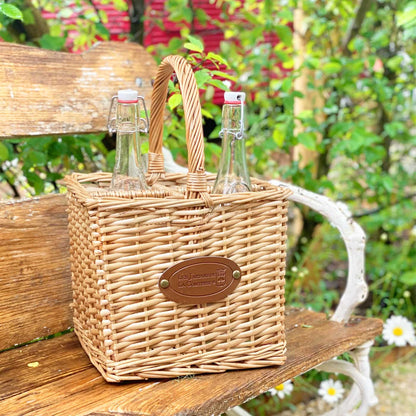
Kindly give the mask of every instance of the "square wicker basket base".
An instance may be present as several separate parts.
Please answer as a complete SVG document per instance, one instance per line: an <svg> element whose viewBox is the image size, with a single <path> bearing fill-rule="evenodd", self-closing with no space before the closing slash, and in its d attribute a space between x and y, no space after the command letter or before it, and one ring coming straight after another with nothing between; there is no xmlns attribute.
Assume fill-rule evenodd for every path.
<svg viewBox="0 0 416 416"><path fill-rule="evenodd" d="M190 375L217 373L224 372L228 370L249 369L259 368L284 364L286 360L286 351L285 344L279 345L270 346L270 351L264 348L265 352L258 349L251 351L251 356L247 355L234 360L225 352L223 359L219 358L217 362L213 362L209 364L203 364L204 361L211 362L210 358L204 359L205 353L202 351L195 360L195 364L184 367L175 363L170 363L160 366L164 369L159 369L156 364L147 368L143 367L141 363L136 360L116 361L107 358L103 352L93 345L90 339L83 336L83 331L76 330L76 324L75 331L82 347L87 354L91 362L101 374L106 381L111 382L115 382L164 378L173 378ZM237 357L245 352L243 351L235 350L234 353ZM264 358L258 359L256 355L263 357L270 355L269 359ZM187 357L182 357L187 361Z"/></svg>

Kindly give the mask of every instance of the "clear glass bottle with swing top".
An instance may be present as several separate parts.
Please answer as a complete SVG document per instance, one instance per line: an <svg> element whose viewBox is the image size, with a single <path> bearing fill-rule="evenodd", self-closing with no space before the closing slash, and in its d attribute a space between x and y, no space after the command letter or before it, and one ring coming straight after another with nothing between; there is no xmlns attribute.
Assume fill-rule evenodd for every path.
<svg viewBox="0 0 416 416"><path fill-rule="evenodd" d="M149 188L146 182L145 173L145 169L141 154L142 135L147 133L149 124L144 99L138 95L137 91L128 89L118 91L117 96L113 97L110 108L108 127L110 134L116 133L116 152L115 163L111 185L111 189L115 190L134 191L141 191ZM141 117L141 112L144 112L145 118Z"/></svg>
<svg viewBox="0 0 416 416"><path fill-rule="evenodd" d="M222 137L222 150L218 172L212 193L217 194L229 194L239 192L247 192L251 191L251 184L246 160L245 137L245 93L239 92L225 92L224 97L224 103L222 111L222 128L220 132L220 137Z"/></svg>

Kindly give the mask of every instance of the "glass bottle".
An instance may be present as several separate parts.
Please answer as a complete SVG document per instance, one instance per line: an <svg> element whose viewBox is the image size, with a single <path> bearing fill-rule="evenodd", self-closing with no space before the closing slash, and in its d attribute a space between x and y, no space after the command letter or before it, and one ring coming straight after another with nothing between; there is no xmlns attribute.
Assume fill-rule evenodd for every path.
<svg viewBox="0 0 416 416"><path fill-rule="evenodd" d="M148 129L148 122L147 113L143 97L139 97L137 91L128 89L118 91L117 96L113 97L111 105L108 126L110 133L116 132L116 152L115 163L111 185L111 189L117 190L134 191L139 191L149 189L146 182L144 164L141 155L141 133L147 133ZM140 113L140 106L139 102L141 102L145 113L145 118L141 118ZM114 117L111 116L115 113Z"/></svg>
<svg viewBox="0 0 416 416"><path fill-rule="evenodd" d="M224 103L222 111L222 128L220 132L220 137L222 137L222 152L217 176L213 190L213 194L226 194L251 191L251 184L246 161L245 138L245 93L239 92L225 92L224 97Z"/></svg>

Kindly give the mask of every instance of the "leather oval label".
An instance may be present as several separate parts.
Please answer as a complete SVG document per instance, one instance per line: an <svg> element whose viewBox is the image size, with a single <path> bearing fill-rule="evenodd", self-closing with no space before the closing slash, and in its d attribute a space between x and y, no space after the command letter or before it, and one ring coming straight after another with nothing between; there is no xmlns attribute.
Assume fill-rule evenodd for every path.
<svg viewBox="0 0 416 416"><path fill-rule="evenodd" d="M178 303L197 304L212 302L224 299L228 295L236 288L241 278L241 270L235 262L227 258L216 256L199 256L176 264L164 271L159 279L159 288L169 300L172 300Z"/></svg>

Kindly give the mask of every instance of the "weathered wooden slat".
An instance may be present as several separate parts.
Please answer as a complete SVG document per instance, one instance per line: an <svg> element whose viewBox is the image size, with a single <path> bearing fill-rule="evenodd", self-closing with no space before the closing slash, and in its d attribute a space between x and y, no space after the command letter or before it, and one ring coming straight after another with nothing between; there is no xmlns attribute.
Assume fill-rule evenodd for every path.
<svg viewBox="0 0 416 416"><path fill-rule="evenodd" d="M106 131L108 113L111 97L121 88L137 88L147 100L151 94L151 79L157 68L153 58L139 45L130 43L104 42L79 55L45 50L16 44L0 43L0 139L9 137L83 133ZM63 330L72 325L71 312L69 306L71 299L66 203L63 194L15 202L0 202L0 350Z"/></svg>
<svg viewBox="0 0 416 416"><path fill-rule="evenodd" d="M58 338L33 344L0 354L0 414L19 415L23 412L26 416L43 414L70 415L146 415L150 416L191 415L200 416L218 414L257 395L278 384L310 369L323 362L374 338L382 329L382 321L372 318L359 318L346 325L327 320L323 314L304 310L291 312L286 319L288 350L288 359L284 366L252 370L232 371L220 374L161 381L150 381L112 385L104 381L96 370L92 368L73 334L68 334ZM40 366L33 368L27 366L31 362L38 362Z"/></svg>
<svg viewBox="0 0 416 416"><path fill-rule="evenodd" d="M0 121L0 138L14 137L99 132L106 131L107 119L111 97L121 88L136 88L148 100L151 94L151 78L156 72L156 65L152 57L140 45L131 43L101 42L81 55L53 51L2 42L0 46Z"/></svg>
<svg viewBox="0 0 416 416"><path fill-rule="evenodd" d="M0 203L0 350L40 337L46 336L66 329L72 325L72 314L70 309L71 295L69 252L69 241L67 228L66 199L64 195L51 195L33 199Z"/></svg>

